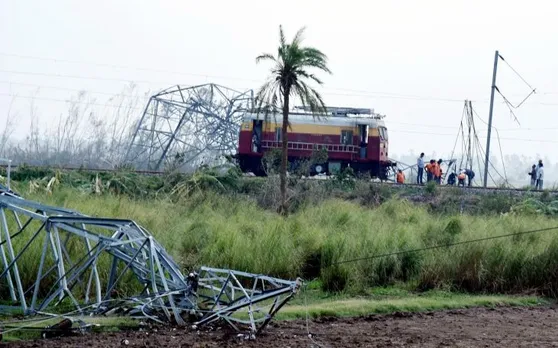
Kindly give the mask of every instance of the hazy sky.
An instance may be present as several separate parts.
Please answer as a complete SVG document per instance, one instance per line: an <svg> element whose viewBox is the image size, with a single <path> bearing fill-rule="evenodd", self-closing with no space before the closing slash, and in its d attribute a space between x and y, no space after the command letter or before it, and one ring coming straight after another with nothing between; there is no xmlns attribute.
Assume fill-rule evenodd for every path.
<svg viewBox="0 0 558 348"><path fill-rule="evenodd" d="M370 107L387 116L386 121L390 133L391 153L421 152L447 154L452 150L463 109L463 99L470 99L482 118L487 119L494 53L495 49L539 92L515 112L521 124L514 123L500 96L496 97L494 126L499 128L504 153L519 153L535 157L538 153L558 161L558 88L557 5L551 1L470 0L466 1L350 1L290 1L241 0L233 1L165 1L117 0L78 1L0 0L0 127L3 127L12 95L19 95L12 108L20 114L16 136L22 137L29 125L29 96L39 88L36 101L41 120L45 125L67 109L63 101L82 89L92 92L98 101L104 103L111 94L120 92L130 81L136 81L140 92L160 90L174 84L194 84L214 82L238 89L258 88L268 72L268 66L256 66L254 58L262 52L275 52L278 40L278 26L282 23L289 38L302 26L307 26L306 43L319 48L328 55L333 76L324 76L323 94L327 105ZM519 103L530 89L500 60L497 85L512 103ZM486 127L479 122L483 143Z"/></svg>

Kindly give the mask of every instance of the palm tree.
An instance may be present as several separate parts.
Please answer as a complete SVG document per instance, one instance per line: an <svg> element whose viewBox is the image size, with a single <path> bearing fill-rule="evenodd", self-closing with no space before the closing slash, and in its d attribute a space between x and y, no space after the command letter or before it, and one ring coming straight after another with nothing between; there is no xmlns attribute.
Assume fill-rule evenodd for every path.
<svg viewBox="0 0 558 348"><path fill-rule="evenodd" d="M281 138L282 143L280 178L281 203L279 212L287 214L287 184L286 179L288 160L288 136L290 99L298 97L302 105L309 108L313 116L318 117L324 113L325 105L319 93L308 85L308 81L313 81L320 85L324 83L317 77L307 70L316 69L332 74L327 65L327 56L316 48L300 46L303 40L304 27L300 29L290 43L286 41L282 26L279 27L280 40L277 55L263 54L256 58L256 63L265 60L271 61L274 65L271 70L271 74L269 78L260 89L257 95L258 105L258 110L262 110L262 104L265 104L266 119L270 108L274 113L281 104L283 117Z"/></svg>

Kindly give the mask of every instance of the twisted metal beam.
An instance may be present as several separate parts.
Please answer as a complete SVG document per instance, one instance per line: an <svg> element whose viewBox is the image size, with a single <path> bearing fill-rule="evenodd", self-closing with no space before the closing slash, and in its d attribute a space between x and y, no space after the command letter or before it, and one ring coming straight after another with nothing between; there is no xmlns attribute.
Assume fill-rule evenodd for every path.
<svg viewBox="0 0 558 348"><path fill-rule="evenodd" d="M253 336L260 332L277 312L297 291L301 280L290 281L237 271L204 267L185 276L175 262L149 232L132 220L90 217L68 209L53 207L25 199L0 186L0 290L13 304L0 307L0 314L20 309L26 315L43 315L49 311L66 311L79 314L99 314L122 311L130 315L163 323L184 325L191 320L196 327L223 321L240 331L245 326ZM29 263L32 258L37 263Z"/></svg>
<svg viewBox="0 0 558 348"><path fill-rule="evenodd" d="M151 97L137 126L133 135L125 157L125 162L133 165L138 169L159 170L175 156L180 156L183 165L192 168L196 167L204 161L210 161L223 154L232 154L236 151L239 127L245 112L253 107L253 90L241 92L226 87L214 84L207 84L196 86L173 86L156 94Z"/></svg>

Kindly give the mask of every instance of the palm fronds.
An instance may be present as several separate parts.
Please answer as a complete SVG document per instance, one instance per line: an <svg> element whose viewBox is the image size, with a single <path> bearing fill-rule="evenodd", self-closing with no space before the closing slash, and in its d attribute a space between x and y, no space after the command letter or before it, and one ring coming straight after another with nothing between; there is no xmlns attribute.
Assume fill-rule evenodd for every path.
<svg viewBox="0 0 558 348"><path fill-rule="evenodd" d="M283 116L282 137L282 154L280 175L281 179L281 210L286 213L287 196L286 183L288 138L287 134L290 124L288 119L291 97L301 103L304 108L308 108L313 116L318 117L325 115L325 104L319 92L309 85L310 81L322 86L323 81L310 71L315 70L331 73L327 65L327 56L316 48L302 46L305 28L299 29L290 43L286 40L282 26L279 26L279 45L276 56L266 52L256 57L256 63L269 60L273 63L270 76L257 93L257 109L259 114L263 109L265 116L266 123L270 113L276 114L277 110L282 109Z"/></svg>

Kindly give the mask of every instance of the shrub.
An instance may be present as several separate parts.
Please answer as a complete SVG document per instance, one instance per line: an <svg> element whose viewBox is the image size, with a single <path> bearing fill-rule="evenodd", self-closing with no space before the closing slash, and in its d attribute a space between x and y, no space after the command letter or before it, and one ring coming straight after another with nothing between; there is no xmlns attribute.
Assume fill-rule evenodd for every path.
<svg viewBox="0 0 558 348"><path fill-rule="evenodd" d="M438 190L438 185L435 181L431 181L427 183L425 187L425 191L428 195L433 196L434 196L437 194Z"/></svg>

